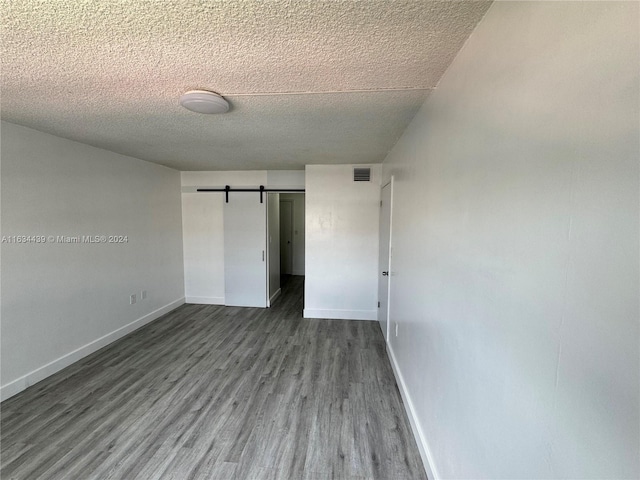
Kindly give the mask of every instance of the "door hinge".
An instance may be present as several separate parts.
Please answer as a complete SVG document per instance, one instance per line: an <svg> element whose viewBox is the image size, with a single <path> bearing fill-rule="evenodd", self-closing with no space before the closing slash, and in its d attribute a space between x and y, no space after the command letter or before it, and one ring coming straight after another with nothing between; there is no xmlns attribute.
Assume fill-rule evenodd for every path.
<svg viewBox="0 0 640 480"><path fill-rule="evenodd" d="M378 300L378 308L380 308L380 303Z"/></svg>

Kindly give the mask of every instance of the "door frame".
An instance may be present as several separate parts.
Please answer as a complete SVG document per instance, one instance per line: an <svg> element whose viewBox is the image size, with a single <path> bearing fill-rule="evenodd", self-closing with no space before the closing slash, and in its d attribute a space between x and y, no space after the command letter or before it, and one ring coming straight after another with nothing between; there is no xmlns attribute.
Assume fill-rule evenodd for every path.
<svg viewBox="0 0 640 480"><path fill-rule="evenodd" d="M266 254L267 264L266 268L267 292L267 307L270 308L275 299L281 294L280 275L281 275L280 268L281 268L280 261L280 208L279 192L270 192L266 194L266 204L267 202L266 213L267 217L266 222ZM278 209L277 218L278 228L277 226L278 246L278 260L277 264L278 274L278 289L271 295L271 269L273 260L271 257L271 238L274 234L271 230L271 224L270 207L275 195L277 195L278 200L276 201Z"/></svg>
<svg viewBox="0 0 640 480"><path fill-rule="evenodd" d="M294 244L295 240L294 235L294 221L295 215L294 211L295 203L292 199L279 199L281 205L286 202L290 205L290 217L289 222L291 229L290 233L291 245L289 249L290 271L289 275L293 275L294 265L294 250L295 252ZM281 255L281 274L283 273L282 264L282 252ZM282 209L280 209L280 219L282 219ZM280 230L282 233L282 225L280 225ZM282 235L280 241L282 244Z"/></svg>
<svg viewBox="0 0 640 480"><path fill-rule="evenodd" d="M391 321L390 317L391 307L391 296L392 272L393 242L393 211L394 189L394 176L392 175L389 181L383 184L380 190L381 194L380 197L382 203L382 192L385 187L389 186L390 190L389 195L389 238L388 261L387 291L386 314L387 319L386 324L385 340L387 344L390 344Z"/></svg>

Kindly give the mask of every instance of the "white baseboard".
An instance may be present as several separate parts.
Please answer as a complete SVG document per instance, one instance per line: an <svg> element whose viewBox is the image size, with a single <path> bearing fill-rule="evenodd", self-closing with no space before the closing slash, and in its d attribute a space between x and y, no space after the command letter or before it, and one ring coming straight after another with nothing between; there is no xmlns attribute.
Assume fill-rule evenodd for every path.
<svg viewBox="0 0 640 480"><path fill-rule="evenodd" d="M279 289L270 297L269 301L270 305L274 302L277 297L280 296L281 292L281 288L277 288Z"/></svg>
<svg viewBox="0 0 640 480"><path fill-rule="evenodd" d="M201 304L220 305L224 305L225 301L224 297L185 297L185 303L192 304Z"/></svg>
<svg viewBox="0 0 640 480"><path fill-rule="evenodd" d="M17 394L32 385L50 376L107 345L156 319L185 303L185 298L180 298L133 321L65 355L27 374L0 387L0 402Z"/></svg>
<svg viewBox="0 0 640 480"><path fill-rule="evenodd" d="M403 377L390 344L387 342L387 349L393 370L405 408L420 454L427 476L429 480L437 480L441 478L438 473L430 450L426 438L418 420L413 403L409 394Z"/></svg>
<svg viewBox="0 0 640 480"><path fill-rule="evenodd" d="M304 318L333 319L356 320L377 320L378 310L340 310L318 309L304 309L303 314Z"/></svg>

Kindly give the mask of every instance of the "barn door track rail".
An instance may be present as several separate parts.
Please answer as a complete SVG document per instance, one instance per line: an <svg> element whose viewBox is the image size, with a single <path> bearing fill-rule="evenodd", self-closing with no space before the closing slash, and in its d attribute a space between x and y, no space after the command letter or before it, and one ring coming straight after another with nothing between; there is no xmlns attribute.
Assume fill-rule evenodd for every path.
<svg viewBox="0 0 640 480"><path fill-rule="evenodd" d="M225 188L200 188L195 191L200 192L225 192L225 199L226 203L229 203L229 192L260 192L260 203L263 203L263 194L266 192L293 193L304 193L306 189L293 189L271 188L267 188L266 189L264 185L260 185L259 188L233 188L226 184Z"/></svg>

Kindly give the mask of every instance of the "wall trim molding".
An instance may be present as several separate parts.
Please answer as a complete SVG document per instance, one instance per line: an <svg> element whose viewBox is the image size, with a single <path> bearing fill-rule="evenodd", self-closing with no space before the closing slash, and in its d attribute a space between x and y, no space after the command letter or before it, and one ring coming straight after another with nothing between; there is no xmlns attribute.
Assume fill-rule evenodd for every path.
<svg viewBox="0 0 640 480"><path fill-rule="evenodd" d="M436 467L431 450L428 445L426 437L416 414L413 402L409 393L407 387L391 346L387 341L387 350L390 361L399 389L407 415L409 419L413 434L417 444L424 467L429 480L438 480L441 478Z"/></svg>
<svg viewBox="0 0 640 480"><path fill-rule="evenodd" d="M347 310L325 309L304 309L303 318L332 319L355 320L377 320L378 314L377 310Z"/></svg>
<svg viewBox="0 0 640 480"><path fill-rule="evenodd" d="M0 387L0 401L3 401L19 393L29 387L104 347L151 322L155 320L185 303L184 296L139 318L60 357Z"/></svg>
<svg viewBox="0 0 640 480"><path fill-rule="evenodd" d="M192 304L198 304L219 305L225 305L225 297L197 297L189 296L185 298L185 303Z"/></svg>
<svg viewBox="0 0 640 480"><path fill-rule="evenodd" d="M270 296L269 303L270 305L280 296L281 292L281 288L278 288L274 294Z"/></svg>

